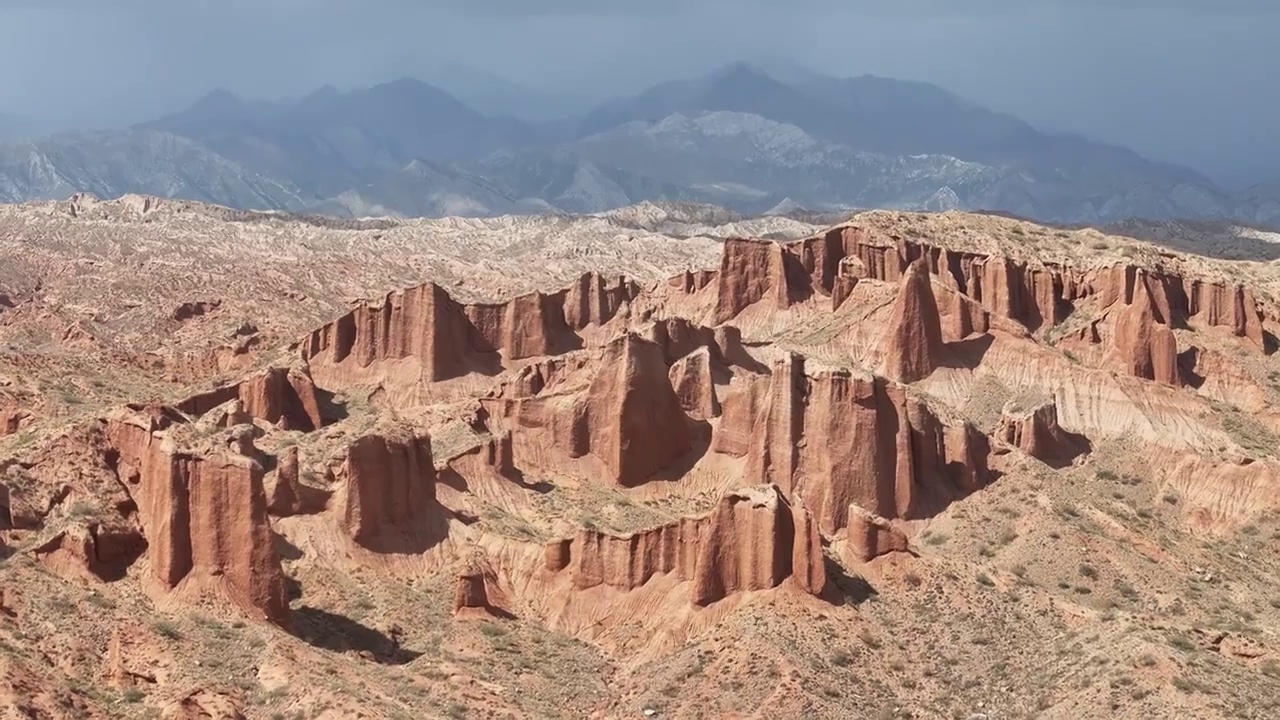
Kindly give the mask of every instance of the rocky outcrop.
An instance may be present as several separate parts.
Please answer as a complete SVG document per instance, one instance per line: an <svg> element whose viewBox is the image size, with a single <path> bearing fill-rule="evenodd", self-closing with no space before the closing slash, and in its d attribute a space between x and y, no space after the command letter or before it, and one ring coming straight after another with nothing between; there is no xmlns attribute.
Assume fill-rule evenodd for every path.
<svg viewBox="0 0 1280 720"><path fill-rule="evenodd" d="M940 366L943 344L939 312L928 270L921 260L910 266L900 285L886 330L884 344L885 352L884 369L886 376L899 382L910 383L923 379Z"/></svg>
<svg viewBox="0 0 1280 720"><path fill-rule="evenodd" d="M586 451L602 460L610 478L619 484L629 486L641 483L660 470L669 467L691 447L691 433L679 400L669 381L669 370L658 347L629 333L607 346L600 368L590 386L582 415L585 425Z"/></svg>
<svg viewBox="0 0 1280 720"><path fill-rule="evenodd" d="M255 611L274 623L288 625L289 616L284 579L268 519L262 468L254 459L230 455L207 457L177 450L165 436L164 430L182 417L165 408L150 408L117 416L106 422L104 456L138 509L138 516L148 548L151 575L165 587L218 592L242 608Z"/></svg>
<svg viewBox="0 0 1280 720"><path fill-rule="evenodd" d="M436 475L429 436L417 433L409 428L383 423L371 433L358 438L349 445L338 475L343 484L339 506L342 510L341 521L352 540L371 549L389 551L399 547L406 547L414 541L431 541L438 535L443 519L436 503L435 487Z"/></svg>
<svg viewBox="0 0 1280 720"><path fill-rule="evenodd" d="M879 517L856 505L848 507L848 524L845 532L848 548L852 555L862 561L867 562L881 556L897 552L905 552L909 550L909 543L906 535L883 518Z"/></svg>
<svg viewBox="0 0 1280 720"><path fill-rule="evenodd" d="M453 610L455 616L463 616L475 612L498 617L511 617L508 598L501 586L497 575L490 563L483 559L471 559L457 577Z"/></svg>
<svg viewBox="0 0 1280 720"><path fill-rule="evenodd" d="M311 333L301 344L302 357L334 364L352 362L363 369L381 361L412 359L420 364L424 380L435 382L454 378L493 364L498 353L511 360L562 353L583 345L576 332L589 326L607 323L640 292L637 284L621 278L613 285L594 272L580 277L570 288L551 294L536 292L499 304L463 305L453 300L444 289L433 283L387 294L380 304L362 304L343 317Z"/></svg>
<svg viewBox="0 0 1280 720"><path fill-rule="evenodd" d="M1112 355L1117 363L1130 375L1180 388L1182 381L1179 370L1177 339L1171 327L1164 323L1151 294L1143 284L1133 294L1132 303L1122 308L1116 317L1112 337Z"/></svg>
<svg viewBox="0 0 1280 720"><path fill-rule="evenodd" d="M716 272L705 270L688 270L669 279L668 284L686 294L693 294L710 285L716 278Z"/></svg>
<svg viewBox="0 0 1280 720"><path fill-rule="evenodd" d="M147 549L147 544L136 528L119 524L109 524L93 521L86 525L75 525L62 531L33 550L33 555L55 573L66 575L85 575L108 581L116 580L124 576L128 568Z"/></svg>
<svg viewBox="0 0 1280 720"><path fill-rule="evenodd" d="M1242 285L1230 285L1192 280L1187 290L1189 315L1208 325L1230 328L1236 336L1246 338L1258 349L1266 350L1262 322L1262 314L1253 292Z"/></svg>
<svg viewBox="0 0 1280 720"><path fill-rule="evenodd" d="M582 528L572 541L550 544L547 550L546 569L553 573L567 568L572 574L574 586L583 591L603 584L626 592L640 587L657 574L670 574L683 581L692 581L691 600L695 605L707 605L735 593L773 588L791 577L800 589L815 595L822 592L826 581L819 534L806 510L790 505L777 487L767 486L726 493L709 515L690 518L623 537L613 536L593 528Z"/></svg>
<svg viewBox="0 0 1280 720"><path fill-rule="evenodd" d="M689 452L694 437L678 396L672 387L662 347L628 332L600 350L588 363L580 357L574 367L556 361L522 372L513 384L505 387L485 401L491 413L518 427L517 438L533 455L557 455L573 459L591 456L599 465L600 472L608 481L627 486L639 485ZM570 389L559 389L559 384L570 385Z"/></svg>
<svg viewBox="0 0 1280 720"><path fill-rule="evenodd" d="M11 409L9 410L0 410L0 437L14 434L20 431L25 425L29 424L31 417L30 413L25 410L19 409Z"/></svg>
<svg viewBox="0 0 1280 720"><path fill-rule="evenodd" d="M748 307L767 299L771 307L785 310L795 299L787 270L786 249L777 242L732 238L725 240L720 271L717 275L718 287L717 301L713 314L713 324L720 324L733 319Z"/></svg>
<svg viewBox="0 0 1280 720"><path fill-rule="evenodd" d="M171 318L176 321L181 322L196 317L203 316L215 310L221 306L221 300L217 299L205 300L185 302L179 305L171 314Z"/></svg>
<svg viewBox="0 0 1280 720"><path fill-rule="evenodd" d="M177 405L177 409L192 416L201 416L226 403L238 400L244 412L253 418L276 424L285 429L309 432L321 428L324 422L320 408L319 393L308 373L303 369L272 367L236 383L188 398Z"/></svg>
<svg viewBox="0 0 1280 720"><path fill-rule="evenodd" d="M948 249L918 240L881 236L854 224L834 228L812 238L782 244L740 239L726 241L719 274L715 324L729 321L755 303L765 300L780 310L815 295L830 296L832 308L837 310L860 280L898 283L912 263L921 262L938 281L999 317L1012 320L1033 332L1060 324L1081 301L1096 299L1100 310L1118 303L1133 304L1134 288L1143 284L1154 297L1162 322L1177 328L1192 318L1209 326L1225 327L1265 351L1261 311L1253 293L1248 288L1179 274L1166 269L1121 265L1088 271L1059 263L1030 261ZM967 310L968 318L957 318L961 337L969 333L964 323L980 320Z"/></svg>
<svg viewBox="0 0 1280 720"><path fill-rule="evenodd" d="M271 514L280 517L287 517L300 513L303 509L303 492L299 477L299 453L297 445L286 447L278 458L274 477L267 487L268 509Z"/></svg>
<svg viewBox="0 0 1280 720"><path fill-rule="evenodd" d="M669 371L670 382L679 400L680 406L687 415L696 420L706 420L716 417L720 414L720 405L716 395L712 354L709 348L702 347L677 361Z"/></svg>
<svg viewBox="0 0 1280 720"><path fill-rule="evenodd" d="M1088 440L1082 436L1067 432L1059 426L1057 407L1052 401L1029 408L1020 408L1012 404L1005 407L995 435L1010 445L1051 466L1060 468L1071 465L1075 459L1090 450Z"/></svg>
<svg viewBox="0 0 1280 720"><path fill-rule="evenodd" d="M802 498L824 533L833 534L847 526L847 507L855 504L886 518L918 519L933 516L951 502L988 484L994 478L986 463L990 450L987 438L967 423L948 427L940 422L926 405L908 398L903 387L874 376L858 376L842 370L807 374L803 357L790 355L775 363L771 377L742 383L737 391L725 397L722 417L713 437L713 450L745 458L748 481L778 484L788 494Z"/></svg>

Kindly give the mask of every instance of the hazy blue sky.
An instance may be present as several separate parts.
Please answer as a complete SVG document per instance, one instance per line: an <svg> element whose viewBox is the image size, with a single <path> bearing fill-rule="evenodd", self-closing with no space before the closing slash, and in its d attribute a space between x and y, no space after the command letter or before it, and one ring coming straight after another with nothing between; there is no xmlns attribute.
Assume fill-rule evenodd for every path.
<svg viewBox="0 0 1280 720"><path fill-rule="evenodd" d="M527 83L600 95L620 94L654 81L701 73L715 65L740 58L787 57L829 74L854 75L864 73L931 81L984 105L1011 112L1045 128L1072 130L1132 147L1152 157L1186 163L1233 184L1280 177L1280 0L881 0L737 0L173 0L0 0L0 112L29 114L89 125L136 121L174 109L219 86L260 99L299 94L324 84L351 86L428 73L445 61L459 62Z"/></svg>

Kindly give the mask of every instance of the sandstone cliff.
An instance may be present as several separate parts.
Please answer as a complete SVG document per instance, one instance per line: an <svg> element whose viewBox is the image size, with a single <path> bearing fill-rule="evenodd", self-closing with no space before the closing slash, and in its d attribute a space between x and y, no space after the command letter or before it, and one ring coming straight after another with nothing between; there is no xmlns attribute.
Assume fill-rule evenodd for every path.
<svg viewBox="0 0 1280 720"><path fill-rule="evenodd" d="M437 506L435 492L436 473L433 461L430 437L406 428L383 422L374 431L351 442L338 474L342 484L338 499L342 525L357 543L379 551L418 552L442 537L444 520Z"/></svg>
<svg viewBox="0 0 1280 720"><path fill-rule="evenodd" d="M673 389L661 346L628 332L601 349L590 368L580 364L575 370L562 370L563 364L554 362L522 374L515 387L508 388L508 397L489 401L494 413L518 427L516 439L536 448L536 454L561 454L571 459L589 456L596 460L609 481L628 486L640 484L682 457L693 446L690 420L681 409L681 400ZM564 374L589 381L569 394L548 389L548 378Z"/></svg>
<svg viewBox="0 0 1280 720"><path fill-rule="evenodd" d="M190 587L200 592L214 589L242 608L255 610L274 623L288 625L289 616L284 579L268 519L262 467L251 458L229 455L206 457L179 451L166 440L163 431L175 420L172 411L157 410L122 414L105 422L106 459L137 507L140 523L147 543L151 574L166 588Z"/></svg>
<svg viewBox="0 0 1280 720"><path fill-rule="evenodd" d="M379 305L363 304L337 320L311 333L301 344L301 356L335 364L351 360L362 369L380 361L413 358L421 364L424 380L435 382L461 376L476 369L491 366L498 352L511 360L562 353L582 346L576 332L589 326L607 323L640 291L636 284L621 278L613 285L594 272L581 277L570 288L551 294L534 292L500 304L464 305L453 300L444 289L432 283L388 294Z"/></svg>
<svg viewBox="0 0 1280 720"><path fill-rule="evenodd" d="M908 551L909 543L906 535L883 518L877 516L854 504L848 508L848 524L845 534L850 552L857 558L865 562L890 553Z"/></svg>
<svg viewBox="0 0 1280 720"><path fill-rule="evenodd" d="M995 435L1011 445L1053 467L1064 467L1069 465L1078 457L1088 451L1090 445L1085 437L1064 431L1059 425L1057 407L1053 402L1047 402L1030 408L1020 408L1010 405L1005 408Z"/></svg>
<svg viewBox="0 0 1280 720"><path fill-rule="evenodd" d="M884 370L887 377L905 383L911 383L927 377L940 365L943 343L939 312L928 270L921 260L910 266L900 285L885 332L885 351Z"/></svg>
<svg viewBox="0 0 1280 720"><path fill-rule="evenodd" d="M845 225L812 238L786 243L738 239L727 240L717 281L717 300L713 318L716 325L733 319L748 307L765 300L779 310L818 295L831 298L831 308L838 308L861 279L898 283L913 263L920 262L942 283L1000 317L1011 319L1033 332L1059 324L1083 301L1096 299L1100 310L1118 303L1133 305L1135 288L1141 285L1157 296L1160 321L1175 328L1190 321L1228 329L1260 350L1266 350L1261 310L1252 291L1245 287L1197 277L1186 277L1171 271L1126 265L1090 270L1052 262L1036 262L949 249L918 240L878 237L855 225ZM958 318L962 331L967 319Z"/></svg>
<svg viewBox="0 0 1280 720"><path fill-rule="evenodd" d="M245 412L252 418L278 424L283 428L308 432L320 428L324 423L320 408L319 394L309 374L303 369L272 367L236 383L188 398L175 406L183 412L198 417L229 401L239 400Z"/></svg>
<svg viewBox="0 0 1280 720"><path fill-rule="evenodd" d="M682 520L621 538L590 528L581 529L573 540L548 544L545 569L550 572L570 571L576 588L585 590L603 584L625 591L636 589L658 574L673 574L681 580L692 581L691 601L697 605L707 605L735 593L773 588L792 577L798 587L811 594L821 594L826 582L819 534L807 512L788 503L778 488L767 486L725 493L711 514Z"/></svg>
<svg viewBox="0 0 1280 720"><path fill-rule="evenodd" d="M908 398L902 386L871 376L858 376L842 370L806 374L804 357L790 355L775 363L771 377L746 384L743 390L725 398L722 418L713 441L713 450L745 458L749 481L775 483L789 493L798 493L816 517L823 532L833 534L846 526L848 505L856 504L887 518L915 519L932 516L953 500L977 490L993 479L986 463L990 448L985 436L967 424L945 427L924 404Z"/></svg>

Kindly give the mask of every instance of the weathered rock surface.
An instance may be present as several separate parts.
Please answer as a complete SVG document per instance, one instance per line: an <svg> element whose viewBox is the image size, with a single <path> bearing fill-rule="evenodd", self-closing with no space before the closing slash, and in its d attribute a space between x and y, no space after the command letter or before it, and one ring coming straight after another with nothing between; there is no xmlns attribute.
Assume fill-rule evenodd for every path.
<svg viewBox="0 0 1280 720"><path fill-rule="evenodd" d="M716 324L731 320L747 308L765 299L776 309L784 309L815 295L830 296L832 309L839 308L860 279L898 283L913 263L920 262L941 282L999 317L1011 319L1033 332L1059 324L1082 301L1098 298L1101 310L1118 303L1133 304L1134 289L1141 284L1157 297L1159 319L1175 328L1192 319L1205 325L1225 327L1262 350L1266 349L1261 311L1254 293L1246 287L1125 264L1090 271L1052 262L1042 263L948 249L922 241L876 236L855 224L834 228L816 237L785 243L738 239L727 240L718 277L718 296L713 318ZM976 319L966 310L968 317L955 318L962 338Z"/></svg>
<svg viewBox="0 0 1280 720"><path fill-rule="evenodd" d="M31 416L28 411L21 409L11 409L7 410L0 410L0 437L14 434L21 430L25 425L29 423Z"/></svg>
<svg viewBox="0 0 1280 720"><path fill-rule="evenodd" d="M859 559L865 562L890 553L909 551L909 542L905 534L896 528L886 520L856 505L848 507L848 523L845 534L850 552Z"/></svg>
<svg viewBox="0 0 1280 720"><path fill-rule="evenodd" d="M628 332L603 348L588 368L581 364L574 370L565 369L562 363L553 362L526 369L516 387L508 388L510 397L490 400L496 414L517 426L517 438L537 447L539 452L555 452L571 458L594 457L608 481L627 486L639 485L686 454L692 446L692 433L678 397L672 386L661 346ZM585 388L566 395L554 390L555 379L574 374L588 373L590 379Z"/></svg>
<svg viewBox="0 0 1280 720"><path fill-rule="evenodd" d="M458 575L456 583L453 611L455 615L464 615L471 611L478 611L485 614L500 617L511 617L510 603L506 593L502 588L497 574L490 563L483 559L472 559Z"/></svg>
<svg viewBox="0 0 1280 720"><path fill-rule="evenodd" d="M188 398L175 406L183 412L195 416L201 416L224 404L238 399L244 412L252 418L278 424L283 428L310 432L319 428L325 423L320 408L319 392L305 370L279 367L273 367L236 383Z"/></svg>
<svg viewBox="0 0 1280 720"><path fill-rule="evenodd" d="M1030 408L1021 408L1011 405L1005 407L995 435L1011 445L1053 467L1065 467L1071 465L1075 459L1089 450L1089 443L1086 437L1063 430L1059 425L1057 407L1053 402L1046 402Z"/></svg>
<svg viewBox="0 0 1280 720"><path fill-rule="evenodd" d="M378 361L414 358L421 365L424 379L433 382L459 377L475 369L491 366L500 352L509 360L556 354L582 346L576 332L589 326L607 323L640 291L636 284L621 278L613 285L596 273L587 273L567 289L553 294L531 293L500 304L463 305L453 300L444 289L432 283L388 294L379 305L362 304L344 316L310 334L301 345L302 356L336 364L349 360L363 369Z"/></svg>
<svg viewBox="0 0 1280 720"><path fill-rule="evenodd" d="M870 376L857 376L846 371L825 371L806 375L804 358L793 354L775 363L770 380L753 382L743 391L726 398L722 419L712 446L719 452L746 457L749 481L773 483L803 498L825 533L832 534L846 527L848 505L855 504L887 518L919 519L935 514L951 502L988 484L993 477L987 466L989 447L986 437L967 424L946 428L923 403L909 399L901 386Z"/></svg>
<svg viewBox="0 0 1280 720"><path fill-rule="evenodd" d="M1178 364L1178 350L1176 337L1171 327L1165 323L1162 316L1145 284L1139 284L1133 293L1132 302L1119 311L1113 331L1113 356L1129 375L1177 387L1182 385Z"/></svg>
<svg viewBox="0 0 1280 720"><path fill-rule="evenodd" d="M923 261L917 261L908 268L892 308L890 319L885 331L885 351L884 370L887 377L905 383L911 383L927 377L940 365L943 343L939 311L928 271Z"/></svg>
<svg viewBox="0 0 1280 720"><path fill-rule="evenodd" d="M151 574L166 588L192 587L201 592L213 589L244 609L256 611L272 622L288 626L289 616L284 579L267 515L262 468L254 459L230 455L206 457L177 450L162 432L182 417L172 411L162 408L126 414L107 420L105 431L107 461L137 507L140 524L148 546Z"/></svg>
<svg viewBox="0 0 1280 720"><path fill-rule="evenodd" d="M670 369L669 374L671 385L679 399L681 408L690 417L696 420L705 420L717 417L720 413L720 406L716 393L712 353L708 347L702 347L678 360Z"/></svg>
<svg viewBox="0 0 1280 720"><path fill-rule="evenodd" d="M642 586L656 574L673 574L681 580L692 581L692 603L703 606L739 592L772 588L793 577L798 587L812 594L820 594L826 584L819 534L806 510L790 505L777 487L765 486L726 493L710 514L681 520L620 538L592 528L583 528L572 541L548 544L545 569L554 573L567 568L572 574L574 586L584 590L604 584L627 592Z"/></svg>
<svg viewBox="0 0 1280 720"><path fill-rule="evenodd" d="M408 548L413 540L429 541L437 536L442 520L435 501L436 472L433 462L430 437L406 427L383 424L373 432L358 438L349 445L339 475L343 483L341 494L342 524L354 541L372 549L393 550L399 547Z"/></svg>

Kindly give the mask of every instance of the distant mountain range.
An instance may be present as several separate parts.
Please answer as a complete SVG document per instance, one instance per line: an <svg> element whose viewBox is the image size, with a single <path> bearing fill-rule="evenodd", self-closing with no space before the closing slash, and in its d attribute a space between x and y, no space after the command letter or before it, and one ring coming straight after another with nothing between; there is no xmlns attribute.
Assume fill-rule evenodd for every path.
<svg viewBox="0 0 1280 720"><path fill-rule="evenodd" d="M805 210L823 212L867 208L994 210L1054 222L1110 222L1131 218L1226 218L1257 224L1280 224L1280 182L1230 194L1191 169L1147 160L1130 150L1069 135L1045 133L1014 117L980 108L933 85L867 76L842 79L800 72L775 75L738 62L697 79L665 83L572 117L536 122L480 112L443 90L409 78L348 92L325 87L295 102L248 103L224 91L214 92L180 113L122 130L0 143L0 200L51 199L85 191L107 198L132 192L204 200L246 209L279 209L347 215L481 216L531 212L598 212L647 200L703 201L746 213ZM535 102L493 78L472 96L491 112Z"/></svg>

